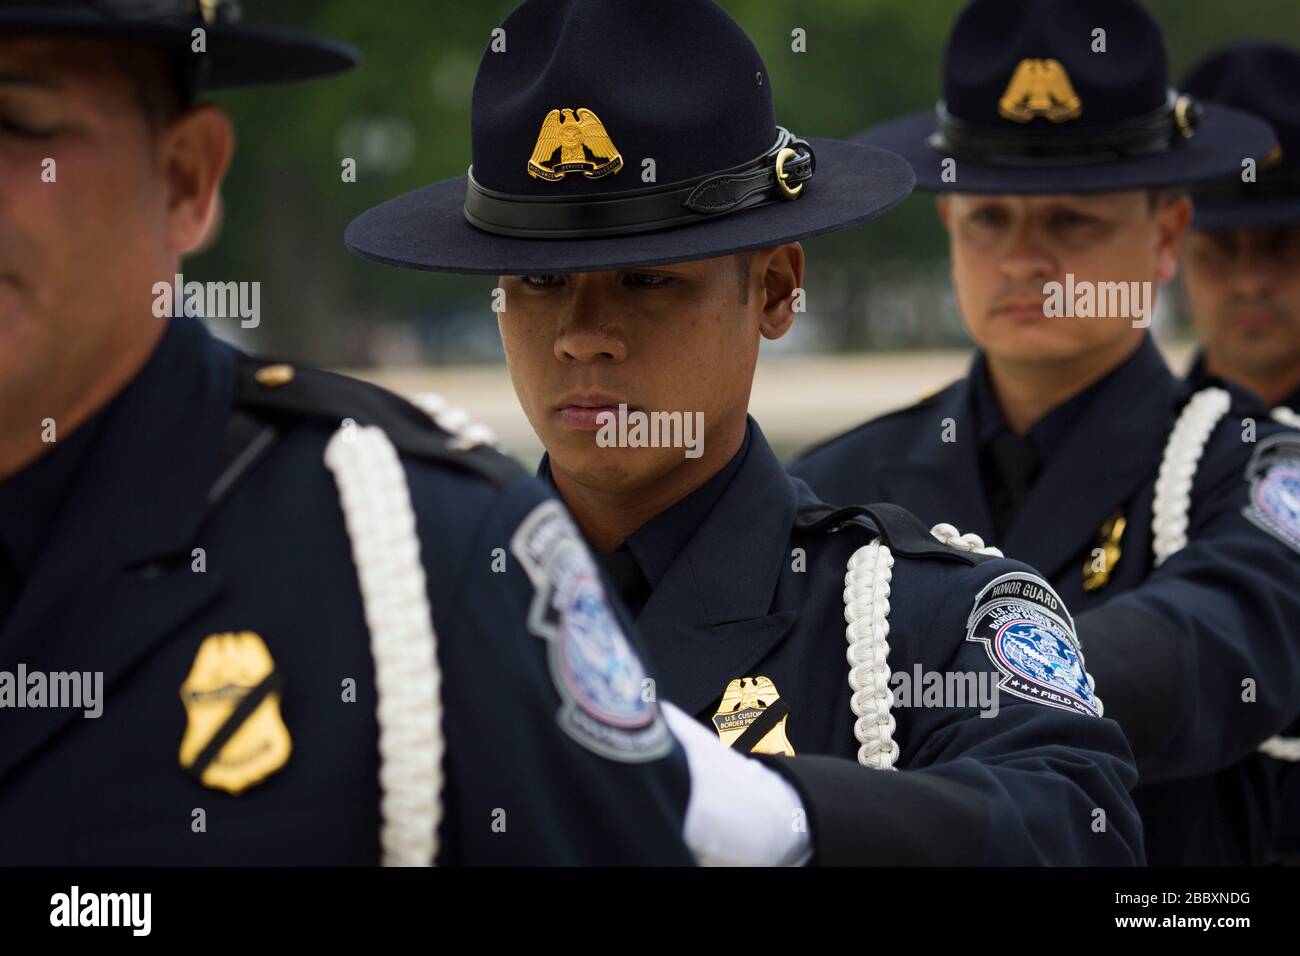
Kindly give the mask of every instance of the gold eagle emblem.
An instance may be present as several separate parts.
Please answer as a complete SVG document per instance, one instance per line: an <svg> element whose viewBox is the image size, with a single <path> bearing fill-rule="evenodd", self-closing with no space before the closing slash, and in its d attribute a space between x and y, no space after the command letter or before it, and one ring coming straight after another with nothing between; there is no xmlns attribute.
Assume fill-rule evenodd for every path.
<svg viewBox="0 0 1300 956"><path fill-rule="evenodd" d="M1026 123L1038 117L1044 117L1055 124L1078 118L1082 112L1082 104L1063 65L1055 59L1025 59L1019 63L999 103L999 115L1015 122Z"/></svg>
<svg viewBox="0 0 1300 956"><path fill-rule="evenodd" d="M789 715L788 707L782 702L773 682L766 676L732 679L726 687L713 721L723 745L736 747L760 718L763 722L751 736L761 733L759 739L740 745L747 752L762 754L794 756L795 752L786 732Z"/></svg>
<svg viewBox="0 0 1300 956"><path fill-rule="evenodd" d="M587 179L599 179L617 172L623 167L622 158L602 123L593 111L585 108L573 109L551 109L544 120L527 167L530 176L551 182L560 181L570 172L581 172ZM558 162L552 163L558 149Z"/></svg>
<svg viewBox="0 0 1300 956"><path fill-rule="evenodd" d="M206 786L237 794L283 767L292 750L291 738L280 713L280 700L274 662L264 640L254 632L212 634L202 641L190 672L179 691L188 718L179 753L179 762Z"/></svg>

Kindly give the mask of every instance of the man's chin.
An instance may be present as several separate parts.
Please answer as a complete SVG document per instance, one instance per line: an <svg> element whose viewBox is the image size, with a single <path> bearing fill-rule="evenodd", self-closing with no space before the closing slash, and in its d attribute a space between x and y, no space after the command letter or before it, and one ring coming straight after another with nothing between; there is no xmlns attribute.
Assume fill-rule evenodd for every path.
<svg viewBox="0 0 1300 956"><path fill-rule="evenodd" d="M672 448L634 448L602 447L596 446L594 436L590 436L590 445L582 449L548 447L552 473L560 471L572 481L587 488L608 494L620 494L634 492L657 480L682 465L685 460L681 450Z"/></svg>

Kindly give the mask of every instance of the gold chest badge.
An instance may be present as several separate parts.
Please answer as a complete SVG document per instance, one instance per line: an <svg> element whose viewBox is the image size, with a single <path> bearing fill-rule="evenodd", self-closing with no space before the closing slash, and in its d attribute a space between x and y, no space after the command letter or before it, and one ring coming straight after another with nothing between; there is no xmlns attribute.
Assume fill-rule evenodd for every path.
<svg viewBox="0 0 1300 956"><path fill-rule="evenodd" d="M581 172L587 179L599 179L617 172L623 167L622 158L600 120L593 111L583 108L576 109L551 109L543 122L532 156L526 167L531 177L553 182L562 180L569 172ZM558 149L558 162L553 162Z"/></svg>
<svg viewBox="0 0 1300 956"><path fill-rule="evenodd" d="M795 756L795 751L786 734L789 711L770 678L759 676L732 679L724 692L713 722L723 744L746 752Z"/></svg>
<svg viewBox="0 0 1300 956"><path fill-rule="evenodd" d="M999 103L999 115L1016 122L1026 123L1038 117L1046 117L1050 122L1058 123L1078 118L1082 112L1082 104L1063 65L1055 59L1025 59L1019 63Z"/></svg>
<svg viewBox="0 0 1300 956"><path fill-rule="evenodd" d="M188 718L179 753L180 764L207 786L237 794L283 767L292 750L292 741L280 713L279 679L269 650L260 636L250 631L209 635L201 644L189 674L179 691Z"/></svg>
<svg viewBox="0 0 1300 956"><path fill-rule="evenodd" d="M1083 589L1088 592L1099 590L1108 584L1112 573L1122 554L1120 542L1126 526L1126 520L1122 512L1117 510L1104 522L1098 534L1097 543L1084 564L1083 571Z"/></svg>

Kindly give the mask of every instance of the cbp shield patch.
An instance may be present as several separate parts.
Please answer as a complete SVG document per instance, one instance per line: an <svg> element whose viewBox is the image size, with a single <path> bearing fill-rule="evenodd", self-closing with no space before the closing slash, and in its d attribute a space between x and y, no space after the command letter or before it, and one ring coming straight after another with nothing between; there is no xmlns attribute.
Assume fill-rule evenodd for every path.
<svg viewBox="0 0 1300 956"><path fill-rule="evenodd" d="M1072 619L1059 597L1040 577L1026 572L1012 572L996 578L978 593L968 623L967 640L983 644L993 664L1004 674L998 689L1045 705L1089 716L1100 716L1100 706L1089 685L1084 660L1076 640Z"/></svg>
<svg viewBox="0 0 1300 956"><path fill-rule="evenodd" d="M671 750L671 738L655 703L644 696L645 672L607 600L597 570L571 519L558 502L551 500L538 505L520 525L511 540L511 550L521 562L536 591L530 610L528 625L530 632L548 642L551 676L563 702L558 718L560 725L583 746L611 759L632 762L656 759Z"/></svg>
<svg viewBox="0 0 1300 956"><path fill-rule="evenodd" d="M1282 541L1294 550L1300 551L1300 438L1293 434L1285 433L1271 436L1259 443L1248 465L1247 474L1250 484L1248 505L1243 509L1244 516L1258 527Z"/></svg>

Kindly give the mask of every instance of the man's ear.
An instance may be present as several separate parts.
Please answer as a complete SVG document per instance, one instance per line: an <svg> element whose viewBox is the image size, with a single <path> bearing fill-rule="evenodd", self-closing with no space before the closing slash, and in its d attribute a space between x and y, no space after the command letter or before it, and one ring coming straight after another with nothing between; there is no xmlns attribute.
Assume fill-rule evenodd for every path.
<svg viewBox="0 0 1300 956"><path fill-rule="evenodd" d="M764 299L759 324L760 333L769 340L779 339L787 333L793 324L796 310L803 311L803 285L805 258L802 245L796 242L782 245L755 255L755 259L762 271Z"/></svg>
<svg viewBox="0 0 1300 956"><path fill-rule="evenodd" d="M179 255L188 255L204 245L219 213L218 189L229 167L234 147L233 129L226 113L206 103L187 110L157 133L156 159L165 181L168 245Z"/></svg>
<svg viewBox="0 0 1300 956"><path fill-rule="evenodd" d="M1179 260L1190 226L1193 214L1192 201L1184 195L1165 199L1155 211L1157 231L1156 268L1156 280L1160 285L1172 282L1178 273Z"/></svg>
<svg viewBox="0 0 1300 956"><path fill-rule="evenodd" d="M951 231L951 209L948 195L940 195L936 197L936 210L941 222L946 230Z"/></svg>

